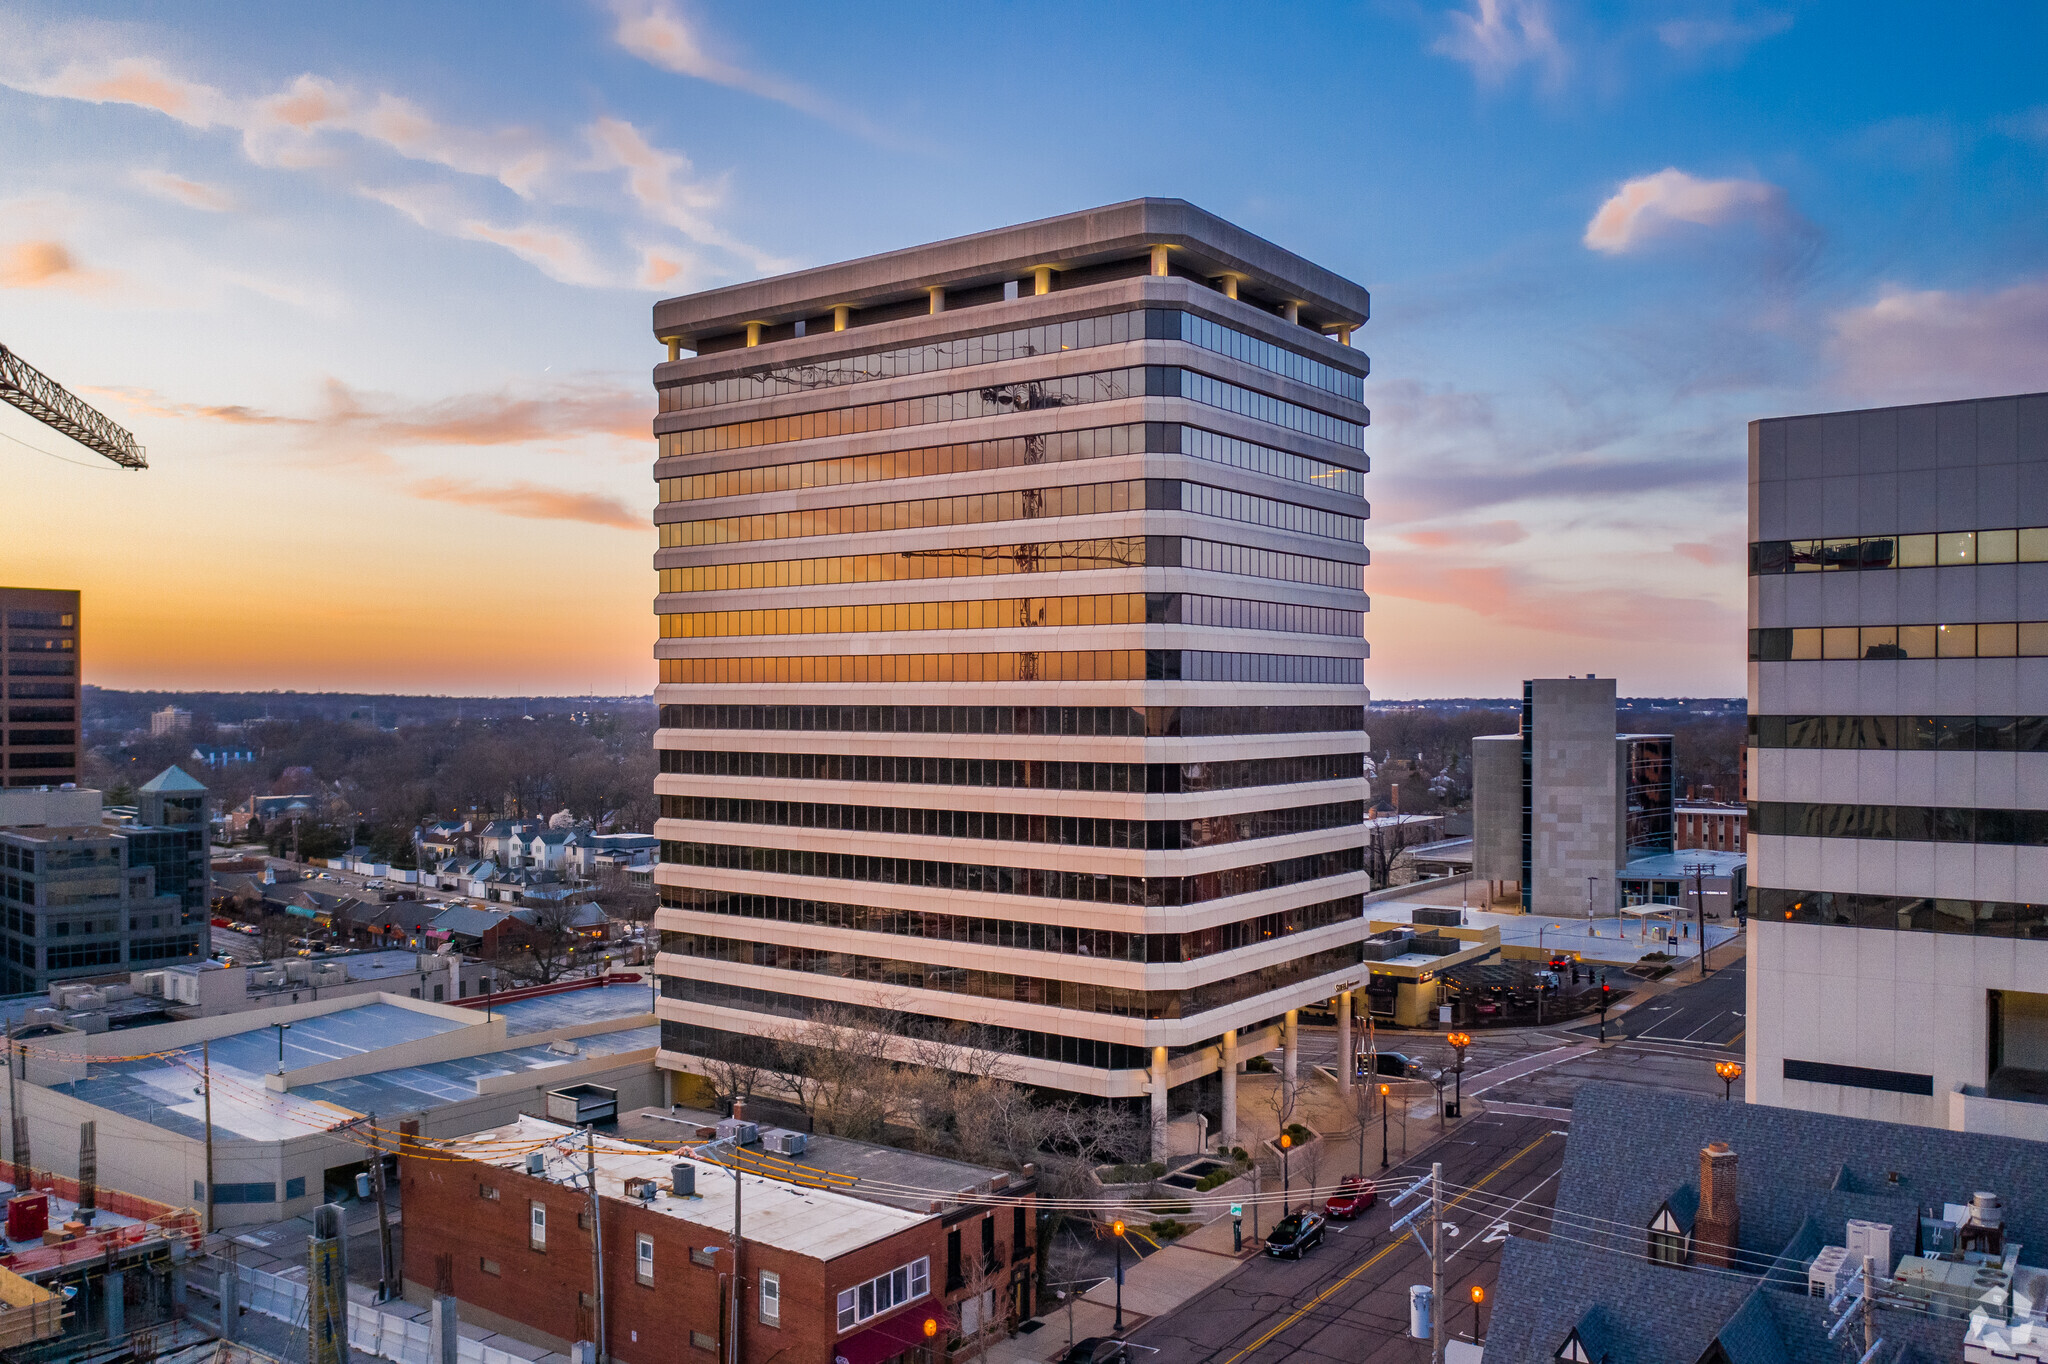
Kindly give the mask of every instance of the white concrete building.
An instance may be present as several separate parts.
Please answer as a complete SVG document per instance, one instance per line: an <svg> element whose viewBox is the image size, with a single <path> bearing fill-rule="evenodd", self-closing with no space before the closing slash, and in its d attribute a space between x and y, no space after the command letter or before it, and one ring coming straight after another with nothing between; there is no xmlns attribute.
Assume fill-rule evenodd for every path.
<svg viewBox="0 0 2048 1364"><path fill-rule="evenodd" d="M1077 1093L1149 1100L1157 1133L1169 1107L1204 1107L1231 1128L1232 1051L1361 979L1363 865L1365 356L1348 345L1370 302L1360 287L1178 200L1142 200L657 303L654 332L672 345L657 382L661 897L664 1063L683 1070L828 1004L999 1029L1022 1080Z"/></svg>
<svg viewBox="0 0 2048 1364"><path fill-rule="evenodd" d="M1749 426L1751 560L1749 681L1752 817L1747 1089L1751 1100L1855 1116L2048 1139L2048 394L1756 421Z"/></svg>
<svg viewBox="0 0 2048 1364"><path fill-rule="evenodd" d="M1674 783L1671 735L1616 733L1616 680L1590 676L1526 680L1519 732L1473 738L1474 877L1488 881L1492 897L1547 917L1595 918L1611 915L1622 902L1621 873L1633 859L1668 854L1673 846Z"/></svg>

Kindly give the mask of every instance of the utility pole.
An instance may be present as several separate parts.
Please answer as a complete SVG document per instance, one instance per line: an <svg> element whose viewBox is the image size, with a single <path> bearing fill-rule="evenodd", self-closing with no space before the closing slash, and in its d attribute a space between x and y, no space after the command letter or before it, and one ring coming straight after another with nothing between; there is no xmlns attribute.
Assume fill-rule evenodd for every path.
<svg viewBox="0 0 2048 1364"><path fill-rule="evenodd" d="M210 1056L210 1041L202 1042L202 1092L204 1103L205 1144L205 1195L204 1222L205 1230L209 1235L215 1231L214 1130L211 1114Z"/></svg>
<svg viewBox="0 0 2048 1364"><path fill-rule="evenodd" d="M730 1364L740 1364L741 1354L740 1306L741 1302L741 1193L742 1187L739 1143L736 1137L732 1146L732 1166L734 1178L733 1267L731 1289Z"/></svg>
<svg viewBox="0 0 2048 1364"><path fill-rule="evenodd" d="M393 1247L387 1206L384 1157L376 1126L376 1116L374 1112L368 1114L372 1143L371 1184L377 1207L379 1227L380 1266L379 1301L388 1301L398 1296L401 1289L393 1274Z"/></svg>
<svg viewBox="0 0 2048 1364"><path fill-rule="evenodd" d="M1432 1164L1430 1197L1431 1203L1431 1269L1432 1285L1431 1308L1431 1364L1444 1364L1443 1264L1442 1232L1443 1222L1442 1185L1443 1174L1441 1161Z"/></svg>
<svg viewBox="0 0 2048 1364"><path fill-rule="evenodd" d="M30 1187L30 1170L27 1123L20 1107L19 1074L25 1062L26 1046L17 1048L13 1040L13 1025L11 1021L6 1026L8 1053L9 1104L14 1187L19 1191L27 1191Z"/></svg>
<svg viewBox="0 0 2048 1364"><path fill-rule="evenodd" d="M591 1225L593 1241L594 1307L594 1341L597 1359L601 1364L607 1358L606 1339L604 1280L601 1227L601 1208L599 1199L595 1158L595 1126L586 1126L587 1150L587 1175L589 1188Z"/></svg>
<svg viewBox="0 0 2048 1364"><path fill-rule="evenodd" d="M1701 862L1696 862L1684 868L1694 876L1695 884L1696 913L1699 932L1699 953L1700 979L1705 980L1707 976L1707 941L1705 936L1703 876L1709 865Z"/></svg>

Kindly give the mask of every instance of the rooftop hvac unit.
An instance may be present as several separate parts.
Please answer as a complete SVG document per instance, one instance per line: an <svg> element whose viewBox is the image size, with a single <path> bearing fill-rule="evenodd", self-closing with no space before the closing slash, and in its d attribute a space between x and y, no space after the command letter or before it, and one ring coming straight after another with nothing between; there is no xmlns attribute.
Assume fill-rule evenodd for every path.
<svg viewBox="0 0 2048 1364"><path fill-rule="evenodd" d="M141 973L141 981L142 991L148 995L161 998L164 994L165 973L161 970Z"/></svg>
<svg viewBox="0 0 2048 1364"><path fill-rule="evenodd" d="M627 1197L641 1201L651 1201L658 1195L659 1189L658 1181L648 1178L637 1177L628 1179L624 1183L624 1190Z"/></svg>
<svg viewBox="0 0 2048 1364"><path fill-rule="evenodd" d="M1850 1279L1861 1261L1851 1266L1848 1248L1841 1246L1827 1246L1820 1251L1808 1268L1808 1290L1810 1296L1832 1299Z"/></svg>
<svg viewBox="0 0 2048 1364"><path fill-rule="evenodd" d="M678 1163L672 1166L671 1177L672 1192L678 1197L695 1197L695 1166L687 1163Z"/></svg>
<svg viewBox="0 0 2048 1364"><path fill-rule="evenodd" d="M752 1121L727 1118L716 1124L716 1134L719 1140L730 1140L739 1146L751 1145L758 1141L760 1135L758 1125Z"/></svg>
<svg viewBox="0 0 2048 1364"><path fill-rule="evenodd" d="M807 1150L807 1134L787 1129L773 1128L761 1133L761 1144L766 1151L785 1157L801 1155Z"/></svg>
<svg viewBox="0 0 2048 1364"><path fill-rule="evenodd" d="M1847 1255L1851 1266L1860 1266L1866 1256L1873 1258L1876 1275L1881 1279L1889 1279L1892 1270L1891 1225L1853 1218L1847 1222Z"/></svg>
<svg viewBox="0 0 2048 1364"><path fill-rule="evenodd" d="M541 1175L545 1168L545 1155L539 1151L529 1151L525 1157L525 1171L531 1175Z"/></svg>

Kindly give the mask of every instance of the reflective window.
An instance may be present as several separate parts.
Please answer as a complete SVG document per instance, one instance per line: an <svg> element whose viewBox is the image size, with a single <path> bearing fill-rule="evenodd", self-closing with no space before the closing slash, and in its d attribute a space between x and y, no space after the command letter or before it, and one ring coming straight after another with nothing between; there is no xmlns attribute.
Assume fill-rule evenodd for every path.
<svg viewBox="0 0 2048 1364"><path fill-rule="evenodd" d="M1141 452L1145 449L1145 425L1129 425L918 448L656 479L660 503L797 490L1118 456Z"/></svg>
<svg viewBox="0 0 2048 1364"><path fill-rule="evenodd" d="M1146 393L1146 370L1142 367L1010 384L876 404L846 407L765 420L709 426L657 435L658 458L689 455L1036 410L1053 409L1142 396Z"/></svg>
<svg viewBox="0 0 2048 1364"><path fill-rule="evenodd" d="M1208 571L1358 590L1362 588L1362 565L1190 538L1127 536L1004 545L925 548L884 553L699 565L657 570L658 592L671 593L990 576L1017 573L1106 570L1147 566L1184 567Z"/></svg>
<svg viewBox="0 0 2048 1364"><path fill-rule="evenodd" d="M682 410L946 370L1145 339L1176 339L1356 401L1363 400L1362 377L1201 316L1169 308L1127 311L854 355L760 366L738 374L660 387L660 411Z"/></svg>
<svg viewBox="0 0 2048 1364"><path fill-rule="evenodd" d="M1137 424L918 448L657 478L658 500L663 503L796 490L1120 456L1139 452L1182 453L1202 461L1244 469L1353 496L1362 496L1364 472L1189 426L1165 423Z"/></svg>
<svg viewBox="0 0 2048 1364"><path fill-rule="evenodd" d="M821 655L720 658L660 658L659 680L669 684L987 682L1164 680L1223 681L1354 685L1362 683L1361 659L1169 650L1107 650L1103 651L1044 651L887 655Z"/></svg>
<svg viewBox="0 0 2048 1364"><path fill-rule="evenodd" d="M979 706L809 706L666 704L659 707L659 725L666 729L993 735L1061 735L1091 737L1199 737L1360 731L1364 723L1364 709L1358 706L1167 707Z"/></svg>
<svg viewBox="0 0 2048 1364"><path fill-rule="evenodd" d="M1149 368L1147 396L1183 397L1192 401L1342 445L1363 448L1365 426L1208 376L1197 371L1165 367Z"/></svg>
<svg viewBox="0 0 2048 1364"><path fill-rule="evenodd" d="M837 781L1156 794L1172 794L1359 779L1363 776L1363 753L1351 752L1192 763L1131 763L849 754L811 754L664 749L657 752L660 773L707 777L736 777L784 781Z"/></svg>
<svg viewBox="0 0 2048 1364"><path fill-rule="evenodd" d="M924 989L1130 1018L1167 1019L1188 1017L1352 966L1362 960L1359 945L1351 944L1292 959L1261 970L1177 990L1144 991L1043 977L1024 976L793 946L670 932L661 936L664 953L697 960L759 966L913 989Z"/></svg>
<svg viewBox="0 0 2048 1364"><path fill-rule="evenodd" d="M1350 895L1194 931L1178 933L1135 933L990 917L837 903L714 889L663 885L659 888L662 906L688 911L769 921L1082 957L1158 964L1187 962L1360 918L1364 909L1361 895Z"/></svg>
<svg viewBox="0 0 2048 1364"><path fill-rule="evenodd" d="M1889 751L1933 750L2048 753L2048 716L1793 716L1753 716L1749 723L1749 746L1761 748L1819 749L1855 749Z"/></svg>
<svg viewBox="0 0 2048 1364"><path fill-rule="evenodd" d="M1363 379L1358 376L1195 314L1163 310L1157 314L1166 330L1164 334L1260 368L1356 401L1363 401Z"/></svg>
<svg viewBox="0 0 2048 1364"><path fill-rule="evenodd" d="M2048 622L1999 622L1979 624L1974 623L1814 628L1770 628L1750 630L1750 662L1772 662L1847 659L1870 661L1951 658L2048 657Z"/></svg>
<svg viewBox="0 0 2048 1364"><path fill-rule="evenodd" d="M1180 594L1125 594L872 604L659 614L660 638L687 638L1158 624L1179 624L1357 637L1362 627L1363 613L1274 602Z"/></svg>
<svg viewBox="0 0 2048 1364"><path fill-rule="evenodd" d="M1754 805L1753 830L1761 835L1875 839L1891 841L1976 843L2048 848L2048 811L1790 802L1764 802Z"/></svg>
<svg viewBox="0 0 2048 1364"><path fill-rule="evenodd" d="M1179 367L1151 366L1028 381L874 404L851 406L746 422L720 424L657 434L659 459L971 419L1020 412L1065 408L1136 397L1177 397L1353 448L1363 448L1364 425Z"/></svg>
<svg viewBox="0 0 2048 1364"><path fill-rule="evenodd" d="M950 862L879 855L662 840L662 865L763 873L779 877L809 877L945 889L967 892L1139 906L1168 907L1200 903L1363 870L1363 847L1352 847L1188 876L1143 876Z"/></svg>
<svg viewBox="0 0 2048 1364"><path fill-rule="evenodd" d="M1183 850L1359 825L1364 817L1363 801L1346 801L1184 820L1140 820L951 809L918 809L712 796L664 795L659 797L660 818L836 831L1138 850Z"/></svg>
<svg viewBox="0 0 2048 1364"><path fill-rule="evenodd" d="M1799 572L1846 571L2022 562L2048 562L2048 527L2038 527L1837 539L1755 542L1750 545L1750 572L1755 576Z"/></svg>
<svg viewBox="0 0 2048 1364"><path fill-rule="evenodd" d="M1196 483L1164 478L1028 489L660 523L657 528L661 549L791 538L873 533L938 526L1118 513L1144 509L1175 510L1356 544L1362 541L1364 521L1358 517Z"/></svg>

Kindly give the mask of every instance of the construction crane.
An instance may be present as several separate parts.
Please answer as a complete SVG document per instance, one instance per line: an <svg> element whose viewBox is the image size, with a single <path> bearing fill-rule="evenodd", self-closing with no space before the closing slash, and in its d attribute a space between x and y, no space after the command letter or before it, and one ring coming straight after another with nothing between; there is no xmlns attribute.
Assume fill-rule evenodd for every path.
<svg viewBox="0 0 2048 1364"><path fill-rule="evenodd" d="M125 469L147 469L145 454L134 435L23 360L5 345L0 343L0 399Z"/></svg>

